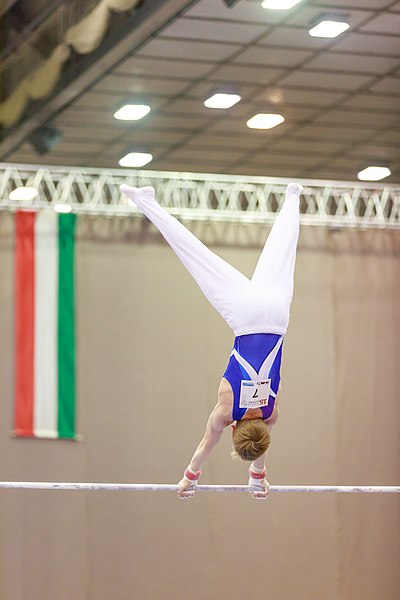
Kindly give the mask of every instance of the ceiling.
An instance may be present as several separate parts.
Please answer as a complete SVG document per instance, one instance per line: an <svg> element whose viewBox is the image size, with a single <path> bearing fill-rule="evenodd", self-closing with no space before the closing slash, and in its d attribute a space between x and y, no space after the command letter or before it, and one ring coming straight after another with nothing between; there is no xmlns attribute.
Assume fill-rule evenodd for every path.
<svg viewBox="0 0 400 600"><path fill-rule="evenodd" d="M7 152L0 147L0 161L87 167L118 168L118 160L128 151L149 151L154 157L148 169L355 181L357 172L368 163L388 162L393 172L387 182L400 182L400 1L393 0L305 0L289 11L263 10L259 0L239 0L230 8L221 0L199 0L190 2L165 23L157 23L152 32L150 16L146 38L137 47L127 46L123 56L64 106L60 104L52 111L44 106L44 119L64 132L63 139L52 151L43 156L37 155L26 139L12 145L9 138ZM308 30L316 19L324 13L345 13L351 28L334 40L310 37ZM152 109L147 117L135 123L116 121L112 113L125 98L146 101ZM237 89L243 99L229 110L206 109L202 102L219 87ZM268 131L250 130L245 121L258 112L279 112L285 116L285 123Z"/></svg>

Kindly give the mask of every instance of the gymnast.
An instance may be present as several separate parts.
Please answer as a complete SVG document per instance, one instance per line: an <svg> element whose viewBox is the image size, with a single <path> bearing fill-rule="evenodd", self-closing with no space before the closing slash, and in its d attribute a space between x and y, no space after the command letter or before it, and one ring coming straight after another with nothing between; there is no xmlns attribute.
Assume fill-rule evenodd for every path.
<svg viewBox="0 0 400 600"><path fill-rule="evenodd" d="M210 250L182 224L160 206L155 199L155 192L152 187L134 188L122 184L121 189L157 228L186 267L210 302L226 321L235 334L234 346L225 372L219 386L217 403L208 420L205 433L178 485L178 496L183 499L191 498L195 493L202 466L219 440L225 427L232 425L233 455L251 463L249 469L249 484L254 499L265 499L269 491L269 484L266 478L266 453L270 443L270 431L278 417L278 392L280 388L280 373L283 339L288 326L291 301L293 296L294 270L299 229L299 199L303 188L298 184L290 183L287 188L284 202L270 232L251 279L247 277Z"/></svg>

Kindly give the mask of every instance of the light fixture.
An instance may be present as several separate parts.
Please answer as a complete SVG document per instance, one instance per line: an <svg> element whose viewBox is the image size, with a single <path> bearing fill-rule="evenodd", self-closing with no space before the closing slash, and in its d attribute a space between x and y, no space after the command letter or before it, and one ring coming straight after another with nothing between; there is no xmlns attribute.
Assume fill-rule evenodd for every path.
<svg viewBox="0 0 400 600"><path fill-rule="evenodd" d="M122 157L119 161L119 165L123 167L142 167L149 163L154 158L150 153L136 152L131 152Z"/></svg>
<svg viewBox="0 0 400 600"><path fill-rule="evenodd" d="M313 37L334 38L338 36L348 29L350 28L350 24L343 20L342 21L343 17L321 17L317 24L309 30L309 35Z"/></svg>
<svg viewBox="0 0 400 600"><path fill-rule="evenodd" d="M362 181L378 181L383 179L391 175L391 170L387 167L383 166L371 165L361 170L357 175L358 179Z"/></svg>
<svg viewBox="0 0 400 600"><path fill-rule="evenodd" d="M58 213L63 214L67 214L72 212L72 207L70 204L64 203L65 204L58 203L53 206L53 210Z"/></svg>
<svg viewBox="0 0 400 600"><path fill-rule="evenodd" d="M13 201L30 201L38 196L38 190L33 187L18 187L9 194L9 199Z"/></svg>
<svg viewBox="0 0 400 600"><path fill-rule="evenodd" d="M303 0L264 0L261 5L262 7L266 9L281 10L286 10L290 9L301 2Z"/></svg>
<svg viewBox="0 0 400 600"><path fill-rule="evenodd" d="M205 99L204 104L207 108L220 109L226 109L230 108L236 104L241 100L241 96L237 94L231 93L224 93L218 92L220 93L215 93L206 100Z"/></svg>
<svg viewBox="0 0 400 600"><path fill-rule="evenodd" d="M149 105L128 103L120 107L114 114L114 118L120 120L124 120L128 121L130 120L135 121L141 119L149 113L151 109Z"/></svg>
<svg viewBox="0 0 400 600"><path fill-rule="evenodd" d="M255 115L251 118L246 123L249 128L256 129L269 129L273 128L277 126L285 121L285 119L282 115L278 114L270 114L260 113Z"/></svg>
<svg viewBox="0 0 400 600"><path fill-rule="evenodd" d="M49 125L45 125L38 128L33 132L29 138L29 141L33 147L36 153L42 155L47 153L54 149L61 140L63 136L63 132L55 127Z"/></svg>

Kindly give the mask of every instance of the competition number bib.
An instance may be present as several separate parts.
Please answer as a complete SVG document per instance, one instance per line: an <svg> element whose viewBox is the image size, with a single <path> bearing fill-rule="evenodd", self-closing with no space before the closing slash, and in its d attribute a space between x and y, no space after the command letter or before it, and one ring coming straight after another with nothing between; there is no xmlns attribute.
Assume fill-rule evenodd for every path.
<svg viewBox="0 0 400 600"><path fill-rule="evenodd" d="M239 403L239 407L249 409L256 408L260 408L264 406L268 406L270 391L270 386L271 380L262 381L250 380L241 380L241 387Z"/></svg>

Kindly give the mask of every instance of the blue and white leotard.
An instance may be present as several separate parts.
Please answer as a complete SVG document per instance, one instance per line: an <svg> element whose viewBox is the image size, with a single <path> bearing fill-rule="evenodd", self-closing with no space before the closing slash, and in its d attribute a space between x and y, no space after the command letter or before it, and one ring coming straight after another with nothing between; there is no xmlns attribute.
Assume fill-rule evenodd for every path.
<svg viewBox="0 0 400 600"><path fill-rule="evenodd" d="M261 382L256 388L265 396L259 399L263 419L268 419L272 414L279 386L283 338L288 326L293 292L296 251L299 232L299 201L302 187L292 182L287 188L283 204L270 232L252 275L250 279L209 249L185 227L155 201L154 189L150 187L138 189L123 185L121 189L158 229L193 277L209 301L227 322L235 336L234 347L224 376L233 388L234 398L232 420L241 420L247 409L239 406L242 386L243 403L249 407L248 391L253 385L241 386L243 380Z"/></svg>
<svg viewBox="0 0 400 600"><path fill-rule="evenodd" d="M267 406L261 406L262 419L268 419L272 414L280 382L280 373L283 339L282 335L266 333L256 333L248 335L237 336L234 341L234 346L224 377L231 385L234 398L233 402L232 419L237 421L241 420L246 412L246 408L240 408L239 403L242 380L271 379L270 389L271 391Z"/></svg>

